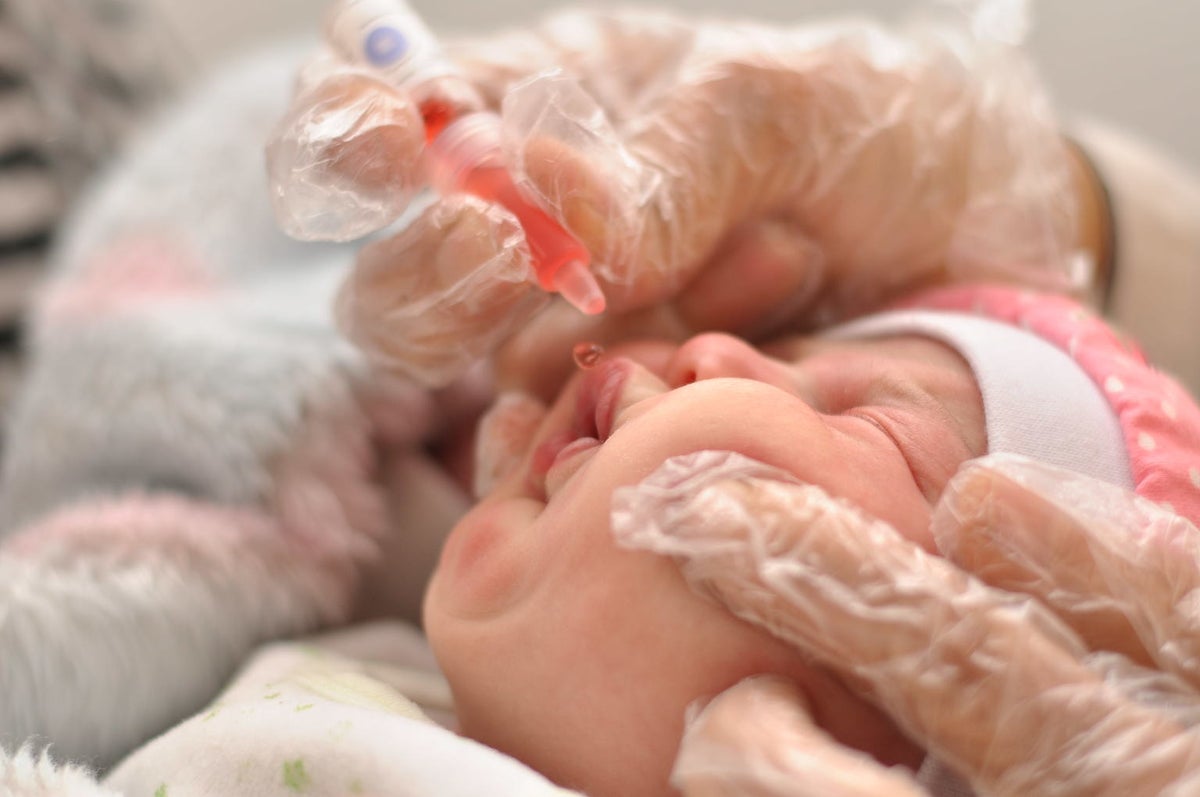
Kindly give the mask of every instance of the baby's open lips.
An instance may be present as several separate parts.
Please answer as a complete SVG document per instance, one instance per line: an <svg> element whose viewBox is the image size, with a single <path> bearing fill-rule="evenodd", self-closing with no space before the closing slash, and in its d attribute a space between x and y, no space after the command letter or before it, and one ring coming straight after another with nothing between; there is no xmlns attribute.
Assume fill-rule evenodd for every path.
<svg viewBox="0 0 1200 797"><path fill-rule="evenodd" d="M625 358L605 359L584 377L581 394L577 402L576 421L582 424L590 424L595 433L595 437L602 442L611 435L616 414L621 404L626 384L636 366L632 361Z"/></svg>
<svg viewBox="0 0 1200 797"><path fill-rule="evenodd" d="M535 446L531 457L529 479L537 494L545 501L549 475L554 471L553 483L561 484L569 474L562 472L567 465L572 474L582 463L582 454L600 446L612 432L615 416L620 406L624 386L636 365L626 358L603 358L596 366L583 374L576 385L574 407L568 428L552 432Z"/></svg>

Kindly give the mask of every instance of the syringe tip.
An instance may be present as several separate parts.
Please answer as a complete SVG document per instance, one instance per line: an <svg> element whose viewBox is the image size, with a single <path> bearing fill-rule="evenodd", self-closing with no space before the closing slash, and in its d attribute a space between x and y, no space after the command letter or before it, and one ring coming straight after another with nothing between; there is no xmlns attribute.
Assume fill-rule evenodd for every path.
<svg viewBox="0 0 1200 797"><path fill-rule="evenodd" d="M567 301L586 315L597 315L605 310L606 300L599 285L585 264L578 260L571 260L559 269L554 276L553 287Z"/></svg>

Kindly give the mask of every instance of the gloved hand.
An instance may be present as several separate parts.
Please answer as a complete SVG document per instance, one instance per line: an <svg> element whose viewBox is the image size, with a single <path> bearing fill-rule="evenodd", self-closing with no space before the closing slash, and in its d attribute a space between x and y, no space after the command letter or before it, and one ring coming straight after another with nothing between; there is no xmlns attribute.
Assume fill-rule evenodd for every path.
<svg viewBox="0 0 1200 797"><path fill-rule="evenodd" d="M747 620L762 625L857 686L936 758L985 795L1193 795L1200 786L1199 634L1195 592L1200 583L1200 532L1188 521L1115 487L1010 455L993 455L969 464L952 480L935 511L934 533L943 558L928 554L881 523L773 468L724 452L702 452L668 461L645 481L614 495L613 524L620 544L676 556L688 581ZM773 679L753 679L725 692L692 720L677 761L674 780L687 795L914 795L926 793L904 771L888 771L861 754L841 748L815 726L796 690Z"/></svg>
<svg viewBox="0 0 1200 797"><path fill-rule="evenodd" d="M983 2L971 36L942 29L902 35L866 23L792 29L689 23L637 13L563 14L533 32L508 34L452 50L485 104L503 108L509 164L524 189L587 245L610 310L599 322L534 324L509 358L509 384L530 383L543 394L544 373L566 367L568 346L583 335L610 340L657 311L684 334L710 328L755 335L804 319L811 327L875 304L900 290L960 278L1019 278L1047 288L1067 285L1077 262L1073 163L1034 75L986 12L1005 3ZM511 215L494 205L454 196L435 202L407 233L402 245L371 252L347 283L340 315L352 338L389 366L440 382L460 367L454 343L465 342L471 354L492 348L533 315L528 255ZM409 98L329 55L306 73L299 93L270 150L278 213L290 232L318 237L353 237L395 219L422 175L420 118ZM449 364L440 369L428 347L415 356L407 347L412 338L442 349ZM452 233L462 226L478 230L482 242ZM411 271L433 271L418 281Z"/></svg>

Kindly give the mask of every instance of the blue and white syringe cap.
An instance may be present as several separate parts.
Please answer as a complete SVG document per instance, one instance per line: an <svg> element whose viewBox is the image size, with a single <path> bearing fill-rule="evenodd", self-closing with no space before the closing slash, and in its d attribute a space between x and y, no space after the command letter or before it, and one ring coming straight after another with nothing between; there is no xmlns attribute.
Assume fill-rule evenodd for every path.
<svg viewBox="0 0 1200 797"><path fill-rule="evenodd" d="M435 36L410 6L402 0L339 0L332 8L326 25L328 39L341 56L352 62L371 68L397 87L410 88L443 76L454 74L455 68L442 51Z"/></svg>

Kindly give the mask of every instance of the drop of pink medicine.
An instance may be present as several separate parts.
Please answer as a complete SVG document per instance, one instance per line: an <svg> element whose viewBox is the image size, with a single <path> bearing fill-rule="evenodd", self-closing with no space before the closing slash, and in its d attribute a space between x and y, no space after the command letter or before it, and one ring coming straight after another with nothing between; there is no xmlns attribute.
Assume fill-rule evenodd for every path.
<svg viewBox="0 0 1200 797"><path fill-rule="evenodd" d="M605 350L603 346L597 343L584 341L576 344L573 348L573 359L578 367L584 369L589 369L595 366L600 357L604 354Z"/></svg>

